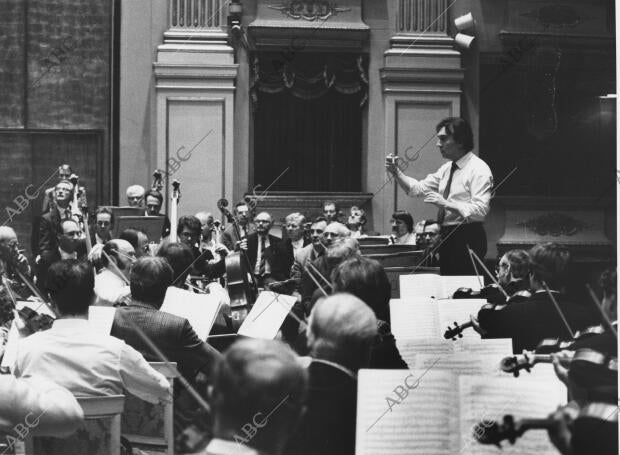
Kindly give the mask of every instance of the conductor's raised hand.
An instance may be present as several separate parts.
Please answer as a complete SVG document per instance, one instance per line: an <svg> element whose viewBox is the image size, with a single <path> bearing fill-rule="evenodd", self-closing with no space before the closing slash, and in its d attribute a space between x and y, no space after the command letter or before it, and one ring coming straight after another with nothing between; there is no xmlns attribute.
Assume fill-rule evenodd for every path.
<svg viewBox="0 0 620 455"><path fill-rule="evenodd" d="M447 203L447 200L438 193L436 192L428 192L424 200L425 203L429 203L437 206L438 207L446 207Z"/></svg>
<svg viewBox="0 0 620 455"><path fill-rule="evenodd" d="M396 174L398 170L398 161L399 157L392 155L394 154L390 154L386 156L385 165L386 170L390 173L394 175L396 175Z"/></svg>

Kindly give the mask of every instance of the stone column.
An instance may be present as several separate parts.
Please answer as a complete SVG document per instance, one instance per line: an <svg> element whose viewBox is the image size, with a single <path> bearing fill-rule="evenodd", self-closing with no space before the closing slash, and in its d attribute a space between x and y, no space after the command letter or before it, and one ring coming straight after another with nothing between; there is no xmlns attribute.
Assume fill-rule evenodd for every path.
<svg viewBox="0 0 620 455"><path fill-rule="evenodd" d="M157 62L153 65L156 80L157 126L157 166L167 172L166 199L166 208L169 200L172 180L177 178L181 183L182 197L178 215L193 214L202 209L217 213L216 202L221 197L232 198L233 178L233 141L234 121L233 112L235 87L238 65L234 63L234 49L227 45L227 33L224 28L228 12L226 0L169 0L169 28L164 34L164 43L158 47Z"/></svg>
<svg viewBox="0 0 620 455"><path fill-rule="evenodd" d="M402 167L405 173L415 178L424 178L429 172L433 172L444 162L436 149L435 124L445 116L460 116L461 82L463 78L460 53L452 48L453 40L448 34L449 13L446 9L448 5L448 0L398 0L388 2L389 15L393 32L389 48L384 54L384 67L380 70L385 111L385 153L392 153L402 158ZM408 197L395 183L388 183L390 189L383 192L381 199L374 201L373 210L384 211L378 218L388 220L394 208L410 211L416 221L436 217L437 211L432 205L424 204L421 199ZM385 159L381 156L375 159Z"/></svg>

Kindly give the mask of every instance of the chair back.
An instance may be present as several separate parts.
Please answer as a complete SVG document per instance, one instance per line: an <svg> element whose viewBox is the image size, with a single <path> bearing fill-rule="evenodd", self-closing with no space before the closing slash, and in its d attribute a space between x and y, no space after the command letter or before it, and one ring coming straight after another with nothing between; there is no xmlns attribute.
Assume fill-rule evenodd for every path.
<svg viewBox="0 0 620 455"><path fill-rule="evenodd" d="M27 437L25 443L25 455L120 455L121 417L124 407L125 395L114 395L101 397L78 397L77 400L83 410L85 420L81 427L72 435L63 439L45 436Z"/></svg>
<svg viewBox="0 0 620 455"><path fill-rule="evenodd" d="M373 246L378 246L387 245L391 242L388 236L367 236L365 237L361 237L357 238L360 247Z"/></svg>
<svg viewBox="0 0 620 455"><path fill-rule="evenodd" d="M136 448L147 451L154 449L159 453L170 455L174 454L173 402L167 403L153 404L146 402L135 396L128 394L121 425L123 436ZM149 365L167 378L170 384L169 389L170 397L173 393L174 381L178 374L176 362L150 362Z"/></svg>

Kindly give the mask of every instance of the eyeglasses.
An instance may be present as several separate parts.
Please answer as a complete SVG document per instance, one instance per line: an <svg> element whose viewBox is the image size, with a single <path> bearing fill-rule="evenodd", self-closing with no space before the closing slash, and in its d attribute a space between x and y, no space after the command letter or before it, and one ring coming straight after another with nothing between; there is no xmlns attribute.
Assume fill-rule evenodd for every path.
<svg viewBox="0 0 620 455"><path fill-rule="evenodd" d="M270 220L255 220L255 223L257 224L261 223L259 224L269 224L270 222Z"/></svg>
<svg viewBox="0 0 620 455"><path fill-rule="evenodd" d="M109 221L97 221L97 225L100 226L104 227L107 226L111 225L111 222Z"/></svg>
<svg viewBox="0 0 620 455"><path fill-rule="evenodd" d="M79 231L70 231L66 233L65 232L65 236L69 237L78 238L81 236L81 232Z"/></svg>

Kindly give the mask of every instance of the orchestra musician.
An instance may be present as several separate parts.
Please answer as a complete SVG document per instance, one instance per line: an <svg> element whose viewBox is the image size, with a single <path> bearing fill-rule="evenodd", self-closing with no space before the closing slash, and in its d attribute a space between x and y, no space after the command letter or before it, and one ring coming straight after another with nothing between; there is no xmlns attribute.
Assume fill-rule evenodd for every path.
<svg viewBox="0 0 620 455"><path fill-rule="evenodd" d="M164 223L161 236L162 238L167 237L170 233L171 224L170 220L168 216L160 213L163 202L163 196L160 191L155 189L151 189L145 193L144 196L146 207L144 215L147 216L160 217L164 217Z"/></svg>
<svg viewBox="0 0 620 455"><path fill-rule="evenodd" d="M472 316L472 322L475 329L484 336L490 338L513 338L513 352L518 353L524 350L533 350L542 339L556 337L567 339L572 337L571 332L593 325L596 320L595 315L589 308L571 301L564 291L568 269L570 265L570 254L567 249L557 244L551 242L536 245L529 251L530 261L529 279L532 296L524 301L511 303L500 309L483 307L476 317ZM556 300L569 327L568 329L551 299Z"/></svg>
<svg viewBox="0 0 620 455"><path fill-rule="evenodd" d="M136 257L134 248L128 241L121 239L114 239L109 241L104 245L103 250L104 254L101 258L102 270L96 275L94 289L96 296L95 305L106 306L115 306L124 303L125 299L130 295L130 290L127 284L129 277L130 268Z"/></svg>
<svg viewBox="0 0 620 455"><path fill-rule="evenodd" d="M428 267L439 267L440 263L439 258L438 246L441 240L440 232L440 228L435 220L423 220L415 225L416 235L416 242L419 248L425 251L425 259L421 265Z"/></svg>
<svg viewBox="0 0 620 455"><path fill-rule="evenodd" d="M470 275L474 274L468 251L468 245L479 257L484 258L487 248L487 242L483 222L489 211L493 178L492 174L487 164L472 152L473 146L473 135L469 124L461 118L449 117L439 122L436 127L438 141L437 145L442 157L449 160L434 173L419 181L404 174L397 164L397 158L390 155L386 158L386 168L395 178L398 183L410 196L425 196L424 202L436 205L439 210L437 220L441 228L441 241L439 247L440 270L442 275Z"/></svg>
<svg viewBox="0 0 620 455"><path fill-rule="evenodd" d="M126 193L127 198L128 206L133 207L143 207L144 201L145 190L143 186L135 184L137 185L132 185L127 188Z"/></svg>
<svg viewBox="0 0 620 455"><path fill-rule="evenodd" d="M305 240L303 234L303 227L305 223L305 216L300 213L296 212L290 214L285 217L285 225L287 237L287 242L291 244L295 257L297 256L302 249L310 243Z"/></svg>
<svg viewBox="0 0 620 455"><path fill-rule="evenodd" d="M72 218L66 218L59 221L59 232L57 235L50 227L52 223L45 218L49 215L54 215L54 209L43 217L44 222L41 226L42 230L47 229L55 235L54 242L45 242L46 248L41 251L40 258L37 268L37 281L41 286L45 286L47 271L52 264L62 259L83 259L86 255L85 245L83 241L83 234L76 220ZM44 236L40 236L42 240L52 239L48 233Z"/></svg>
<svg viewBox="0 0 620 455"><path fill-rule="evenodd" d="M269 213L265 212L261 212L255 217L254 222L256 228L256 232L250 234L240 242L239 247L247 252L247 256L251 266L253 266L253 272L259 287L263 287L271 283L287 280L290 276L290 272L294 259L292 247L281 239L275 236L269 234L273 222Z"/></svg>
<svg viewBox="0 0 620 455"><path fill-rule="evenodd" d="M194 216L190 215L181 217L178 222L177 233L180 242L189 246L192 251L194 258L193 271L194 269L197 275L202 275L209 279L216 279L222 276L225 272L225 265L223 260L212 262L215 258L209 249L201 252L199 248L202 229L200 221ZM224 245L220 245L216 248L216 252L223 258L228 254L228 250Z"/></svg>
<svg viewBox="0 0 620 455"><path fill-rule="evenodd" d="M226 227L226 228L222 234L222 243L231 251L235 249L238 242L244 238L249 234L254 232L255 228L254 224L250 222L251 212L246 202L240 202L235 205L233 216L234 215L240 230L241 238L238 238L237 234L232 224Z"/></svg>
<svg viewBox="0 0 620 455"><path fill-rule="evenodd" d="M114 225L114 219L112 211L106 207L99 207L95 213L95 228L91 232L91 241L92 245L103 245L112 238L112 229Z"/></svg>

